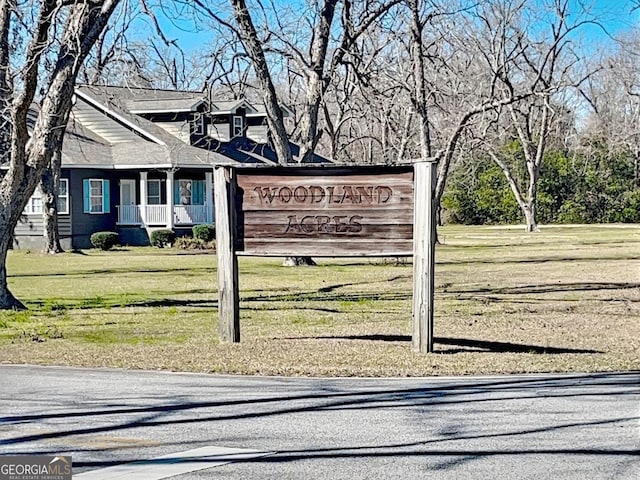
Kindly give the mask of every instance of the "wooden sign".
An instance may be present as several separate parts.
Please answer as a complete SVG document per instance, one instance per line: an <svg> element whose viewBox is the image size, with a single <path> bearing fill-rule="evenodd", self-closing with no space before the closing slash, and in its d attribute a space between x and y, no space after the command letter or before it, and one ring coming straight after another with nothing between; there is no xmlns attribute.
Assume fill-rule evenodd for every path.
<svg viewBox="0 0 640 480"><path fill-rule="evenodd" d="M240 342L240 326L237 254L275 256L341 256L380 255L391 256L412 255L414 275L413 296L413 345L416 350L425 353L433 351L433 315L435 248L435 218L433 204L435 165L431 160L406 167L356 167L350 168L328 167L302 167L241 169L219 166L214 168L214 183L217 253L219 336L221 342Z"/></svg>
<svg viewBox="0 0 640 480"><path fill-rule="evenodd" d="M248 255L275 256L350 256L373 255L399 256L412 254L413 212L413 167L382 167L326 168L290 167L286 169L237 169L236 174L236 205L237 223L236 252Z"/></svg>

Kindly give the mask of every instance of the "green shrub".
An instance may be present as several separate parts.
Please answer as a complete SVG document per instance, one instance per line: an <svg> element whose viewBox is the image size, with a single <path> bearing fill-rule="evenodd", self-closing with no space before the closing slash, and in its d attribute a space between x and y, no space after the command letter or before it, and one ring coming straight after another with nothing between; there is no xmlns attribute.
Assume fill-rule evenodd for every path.
<svg viewBox="0 0 640 480"><path fill-rule="evenodd" d="M215 239L215 225L211 224L199 224L201 225L196 225L192 227L193 237L195 239L201 240L205 242L208 242Z"/></svg>
<svg viewBox="0 0 640 480"><path fill-rule="evenodd" d="M115 232L102 231L93 233L90 237L90 241L93 246L100 249L105 251L110 249L119 242L119 235Z"/></svg>
<svg viewBox="0 0 640 480"><path fill-rule="evenodd" d="M160 229L152 232L150 236L150 241L151 245L157 247L162 248L173 245L176 239L176 235L174 231L169 229Z"/></svg>

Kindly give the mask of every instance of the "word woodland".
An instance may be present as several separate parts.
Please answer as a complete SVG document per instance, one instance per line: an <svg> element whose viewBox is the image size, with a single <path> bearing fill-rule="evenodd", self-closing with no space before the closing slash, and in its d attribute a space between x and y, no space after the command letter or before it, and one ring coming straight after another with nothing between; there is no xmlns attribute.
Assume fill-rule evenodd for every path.
<svg viewBox="0 0 640 480"><path fill-rule="evenodd" d="M265 203L270 205L303 204L311 205L328 204L349 204L358 205L385 204L389 202L393 195L393 190L387 186L352 186L348 185L330 186L309 185L292 187L287 186L273 187L260 186L252 188L257 194L261 204Z"/></svg>

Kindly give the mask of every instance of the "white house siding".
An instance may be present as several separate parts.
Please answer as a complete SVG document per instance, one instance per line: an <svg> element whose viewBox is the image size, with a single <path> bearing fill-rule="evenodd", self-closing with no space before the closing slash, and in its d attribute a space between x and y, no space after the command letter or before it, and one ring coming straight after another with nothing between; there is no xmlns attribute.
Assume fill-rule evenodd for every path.
<svg viewBox="0 0 640 480"><path fill-rule="evenodd" d="M208 132L209 136L219 141L226 142L231 141L230 130L230 123L220 123L218 124L208 124Z"/></svg>
<svg viewBox="0 0 640 480"><path fill-rule="evenodd" d="M180 139L182 141L188 144L190 141L190 125L185 122L155 122L155 124L162 128L169 133Z"/></svg>
<svg viewBox="0 0 640 480"><path fill-rule="evenodd" d="M250 139L257 143L268 143L268 127L264 125L260 125L258 126L248 126L246 132L246 136Z"/></svg>
<svg viewBox="0 0 640 480"><path fill-rule="evenodd" d="M100 111L88 104L82 99L78 98L72 110L71 117L71 121L78 121L85 127L94 132L111 143L128 142L136 140L140 137L131 130L120 123L113 120Z"/></svg>

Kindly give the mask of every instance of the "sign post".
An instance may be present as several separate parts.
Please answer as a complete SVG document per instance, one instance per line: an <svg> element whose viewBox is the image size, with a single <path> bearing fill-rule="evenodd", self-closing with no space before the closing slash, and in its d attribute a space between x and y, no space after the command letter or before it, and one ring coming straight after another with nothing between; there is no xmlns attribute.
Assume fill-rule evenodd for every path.
<svg viewBox="0 0 640 480"><path fill-rule="evenodd" d="M219 166L214 168L214 187L216 230L216 246L218 262L217 276L218 280L218 313L219 317L218 328L220 342L240 342L239 296L238 279L238 262L235 247L236 217L235 212L235 180L232 168Z"/></svg>
<svg viewBox="0 0 640 480"><path fill-rule="evenodd" d="M435 265L435 214L433 201L435 162L426 161L414 164L414 227L413 238L414 242L413 263L413 333L412 337L414 350L424 353L433 352L434 299Z"/></svg>

